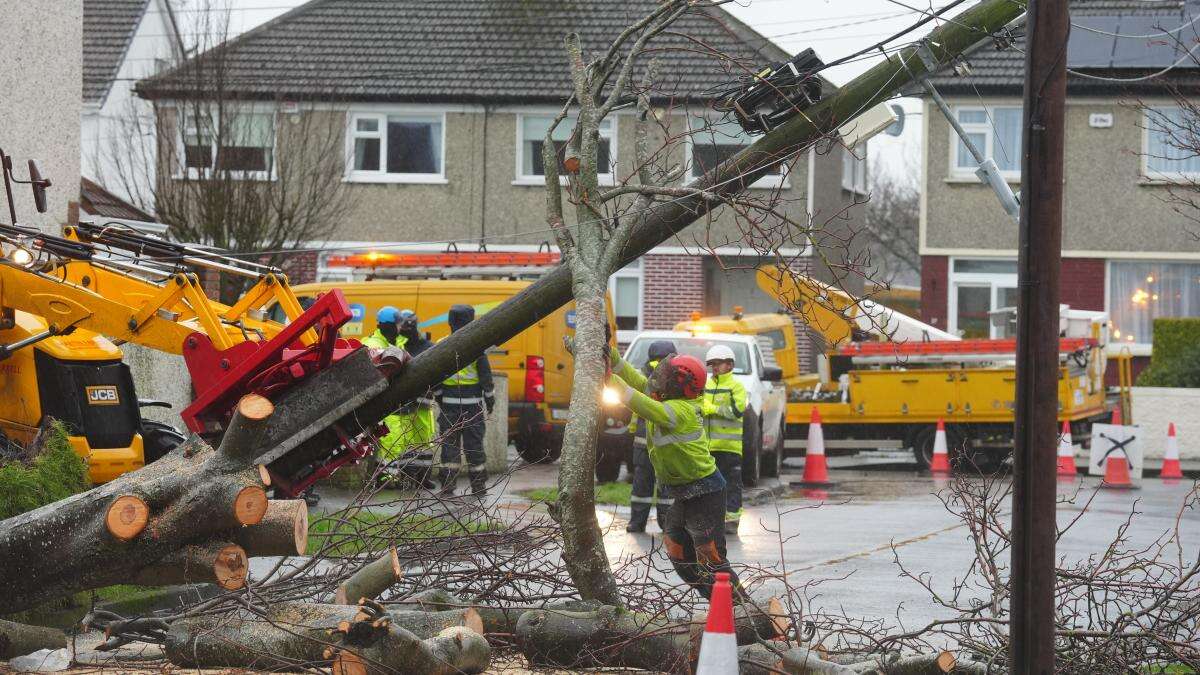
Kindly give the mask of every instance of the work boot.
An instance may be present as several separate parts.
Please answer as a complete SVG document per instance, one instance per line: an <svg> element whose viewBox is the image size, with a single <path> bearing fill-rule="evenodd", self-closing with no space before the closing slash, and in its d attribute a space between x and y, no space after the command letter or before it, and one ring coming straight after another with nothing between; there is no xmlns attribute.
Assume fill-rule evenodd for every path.
<svg viewBox="0 0 1200 675"><path fill-rule="evenodd" d="M649 513L648 505L638 504L631 508L631 513L629 522L625 528L627 533L644 533L646 529Z"/></svg>
<svg viewBox="0 0 1200 675"><path fill-rule="evenodd" d="M473 496L480 497L486 496L488 489L488 474L485 468L481 467L479 471L473 470L469 471L469 478Z"/></svg>

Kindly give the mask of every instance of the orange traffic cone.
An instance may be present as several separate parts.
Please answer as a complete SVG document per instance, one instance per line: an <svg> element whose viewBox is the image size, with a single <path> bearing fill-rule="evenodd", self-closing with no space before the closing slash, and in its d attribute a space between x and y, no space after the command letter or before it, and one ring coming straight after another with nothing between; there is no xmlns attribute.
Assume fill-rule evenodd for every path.
<svg viewBox="0 0 1200 675"><path fill-rule="evenodd" d="M930 467L930 471L934 473L949 473L951 470L948 458L948 451L944 421L939 418L937 424Z"/></svg>
<svg viewBox="0 0 1200 675"><path fill-rule="evenodd" d="M1119 406L1114 409L1111 416L1111 420L1110 424L1117 426L1122 426L1123 424L1121 410Z"/></svg>
<svg viewBox="0 0 1200 675"><path fill-rule="evenodd" d="M739 672L737 639L735 634L729 573L719 571L715 576L716 580L712 588L709 612L700 648L696 670L696 675L722 675L735 674Z"/></svg>
<svg viewBox="0 0 1200 675"><path fill-rule="evenodd" d="M1180 461L1175 427L1174 423L1170 423L1169 426L1163 462L1160 474L1160 478L1165 479L1178 479L1183 478Z"/></svg>
<svg viewBox="0 0 1200 675"><path fill-rule="evenodd" d="M800 485L806 487L822 487L832 485L828 477L825 449L820 416L818 410L814 405L811 413L803 477Z"/></svg>
<svg viewBox="0 0 1200 675"><path fill-rule="evenodd" d="M1074 451L1069 422L1064 420L1060 437L1057 455L1057 475L1061 477L1074 477L1078 474L1074 458Z"/></svg>

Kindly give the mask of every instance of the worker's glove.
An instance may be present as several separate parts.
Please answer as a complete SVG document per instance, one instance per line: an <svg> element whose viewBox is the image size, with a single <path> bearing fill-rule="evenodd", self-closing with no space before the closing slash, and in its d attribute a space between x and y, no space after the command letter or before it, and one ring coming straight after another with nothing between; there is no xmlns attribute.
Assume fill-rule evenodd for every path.
<svg viewBox="0 0 1200 675"><path fill-rule="evenodd" d="M398 373L413 359L405 350L392 346L381 349L367 347L373 362L384 375L389 378Z"/></svg>
<svg viewBox="0 0 1200 675"><path fill-rule="evenodd" d="M488 415L493 412L495 405L495 400L493 396L484 397L484 401Z"/></svg>
<svg viewBox="0 0 1200 675"><path fill-rule="evenodd" d="M566 351L573 357L575 356L575 344L573 336L567 336L563 335L563 344Z"/></svg>
<svg viewBox="0 0 1200 675"><path fill-rule="evenodd" d="M704 416L713 416L717 414L719 409L715 403L706 400L702 402L701 411Z"/></svg>

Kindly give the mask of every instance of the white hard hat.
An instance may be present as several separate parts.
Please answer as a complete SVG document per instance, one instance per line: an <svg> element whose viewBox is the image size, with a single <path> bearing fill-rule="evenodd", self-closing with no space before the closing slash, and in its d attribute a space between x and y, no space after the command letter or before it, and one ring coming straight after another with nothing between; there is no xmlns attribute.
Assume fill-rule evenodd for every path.
<svg viewBox="0 0 1200 675"><path fill-rule="evenodd" d="M705 360L706 363L716 360L734 360L735 358L734 354L731 348L726 345L719 344L710 348L710 349L707 353Z"/></svg>

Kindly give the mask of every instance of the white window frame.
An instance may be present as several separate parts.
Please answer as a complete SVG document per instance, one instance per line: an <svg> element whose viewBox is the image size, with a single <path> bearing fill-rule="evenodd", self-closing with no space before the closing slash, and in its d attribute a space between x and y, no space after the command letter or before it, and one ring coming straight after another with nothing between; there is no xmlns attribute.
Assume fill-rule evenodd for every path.
<svg viewBox="0 0 1200 675"><path fill-rule="evenodd" d="M1114 258L1105 261L1104 296L1105 310L1111 320L1112 314L1112 264L1119 263L1174 264L1178 263L1200 265L1200 260L1190 259L1152 259L1130 258ZM1118 338L1114 333L1110 333L1110 341L1107 352L1111 355L1116 355L1127 348L1132 356L1152 356L1153 342L1127 342L1122 338ZM1114 331L1119 330L1117 326L1110 324L1110 330Z"/></svg>
<svg viewBox="0 0 1200 675"><path fill-rule="evenodd" d="M995 136L992 122L995 109L1021 109L1021 104L998 103L985 105L953 105L952 110L957 120L960 111L979 111L985 113L985 121L980 123L959 123L967 133L982 133L985 137L985 147L980 149L985 158L995 158ZM979 182L974 168L959 167L957 152L961 140L952 125L949 129L949 175L952 180L964 180L972 182ZM1000 175L1010 182L1020 182L1020 168L1013 170L1001 170ZM1022 148L1013 149L1009 148L1008 152L1015 152L1019 156Z"/></svg>
<svg viewBox="0 0 1200 675"><path fill-rule="evenodd" d="M844 148L841 182L843 189L857 195L867 195L869 191L868 158L867 143L862 143L858 147L862 153L861 159L853 148L848 147Z"/></svg>
<svg viewBox="0 0 1200 675"><path fill-rule="evenodd" d="M693 119L705 119L707 124L715 122L711 115L699 114L686 112L685 116L687 128L686 141L684 145L684 164L686 168L683 180L685 185L690 185L700 178L692 175L694 137L699 130L693 129ZM790 189L790 169L791 165L787 160L779 165L780 171L776 174L766 174L747 187L750 189ZM753 143L752 138L746 145Z"/></svg>
<svg viewBox="0 0 1200 675"><path fill-rule="evenodd" d="M345 153L345 181L350 183L403 184L448 184L446 169L446 156L447 118L445 109L416 107L354 107L346 112ZM387 139L386 122L388 117L397 117L440 124L441 132L439 165L441 171L434 173L390 173L386 171L387 151ZM357 131L357 119L379 119L380 161L380 170L354 170L355 152L355 141L360 135ZM367 133L360 136L367 137Z"/></svg>
<svg viewBox="0 0 1200 675"><path fill-rule="evenodd" d="M557 115L557 111L546 112L532 111L517 112L515 133L516 141L516 161L513 185L526 186L545 186L545 179L544 175L528 175L524 173L524 121L526 117L548 117L552 119ZM599 137L609 141L609 156L612 167L609 173L598 173L598 183L602 186L615 186L616 168L618 161L619 114L610 114L600 123ZM560 175L560 184L566 186L570 180L566 175ZM577 116L563 120L560 124L566 124ZM571 115L577 115L576 111Z"/></svg>
<svg viewBox="0 0 1200 675"><path fill-rule="evenodd" d="M1002 289L1018 287L1016 269L1013 273L983 272L955 272L955 262L967 260L994 261L1009 261L1009 258L950 258L948 270L947 329L951 334L958 335L958 290L960 286L971 287L986 287L990 289L990 312L1001 308L1000 299ZM998 338L1001 332L989 322L989 338ZM1011 259L1015 267L1017 260Z"/></svg>
<svg viewBox="0 0 1200 675"><path fill-rule="evenodd" d="M637 328L630 330L618 330L616 338L619 343L626 344L631 343L644 326L645 288L643 258L638 261L615 271L610 277L608 283L608 292L614 303L614 317L616 308L615 302L616 298L616 279L621 278L635 278L638 282Z"/></svg>
<svg viewBox="0 0 1200 675"><path fill-rule="evenodd" d="M216 146L217 140L220 136L219 127L213 129L213 135L209 168L191 167L186 166L186 145L185 141L189 128L187 125L189 104L175 107L176 115L175 123L178 132L175 136L177 162L173 168L172 177L178 179L203 180L218 175L222 176L227 175L233 180L274 181L278 176L277 154L278 146L279 113L276 108L251 105L235 108L226 107L233 115L258 114L271 116L272 124L271 137L272 141L271 154L271 165L269 169L260 171L231 170L225 171L216 169L216 158L219 150ZM215 126L221 124L219 119L214 121Z"/></svg>
<svg viewBox="0 0 1200 675"><path fill-rule="evenodd" d="M1150 167L1149 144L1151 129L1151 117L1147 111L1142 111L1141 155L1140 170L1143 179L1149 182L1167 182L1200 179L1200 171L1162 171ZM1180 108L1176 105L1152 105L1148 107L1155 109Z"/></svg>

